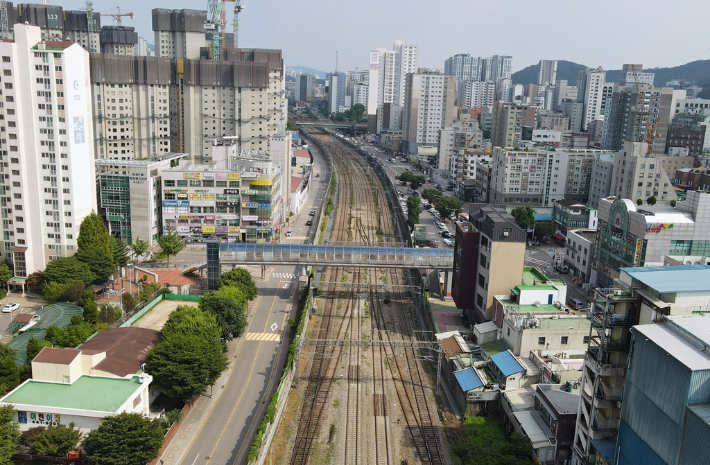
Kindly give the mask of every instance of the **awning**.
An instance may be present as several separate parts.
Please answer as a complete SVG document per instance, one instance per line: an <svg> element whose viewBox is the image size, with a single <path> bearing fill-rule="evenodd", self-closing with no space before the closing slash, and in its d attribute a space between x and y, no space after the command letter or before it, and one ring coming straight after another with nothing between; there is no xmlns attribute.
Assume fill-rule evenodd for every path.
<svg viewBox="0 0 710 465"><path fill-rule="evenodd" d="M670 304L659 299L648 292L642 289L635 289L638 294L646 301L650 304L659 309L665 309L671 306Z"/></svg>

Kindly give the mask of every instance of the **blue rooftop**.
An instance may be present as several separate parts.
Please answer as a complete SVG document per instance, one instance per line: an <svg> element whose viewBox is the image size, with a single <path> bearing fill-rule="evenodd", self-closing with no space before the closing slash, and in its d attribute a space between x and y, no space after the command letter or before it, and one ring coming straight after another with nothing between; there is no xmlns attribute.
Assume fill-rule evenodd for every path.
<svg viewBox="0 0 710 465"><path fill-rule="evenodd" d="M454 374L461 388L464 393L469 391L480 387L484 385L483 381L479 377L473 367L470 367L464 370L456 372Z"/></svg>
<svg viewBox="0 0 710 465"><path fill-rule="evenodd" d="M648 267L634 267L620 268L633 278L661 293L705 292L710 291L710 266L704 265L682 265L678 266Z"/></svg>
<svg viewBox="0 0 710 465"><path fill-rule="evenodd" d="M490 358L503 374L507 379L507 377L525 370L526 372L526 368L522 366L518 360L514 357L512 353L508 349L508 351L498 353L490 357Z"/></svg>
<svg viewBox="0 0 710 465"><path fill-rule="evenodd" d="M291 135L292 139L301 139L299 135L296 133L292 133Z"/></svg>

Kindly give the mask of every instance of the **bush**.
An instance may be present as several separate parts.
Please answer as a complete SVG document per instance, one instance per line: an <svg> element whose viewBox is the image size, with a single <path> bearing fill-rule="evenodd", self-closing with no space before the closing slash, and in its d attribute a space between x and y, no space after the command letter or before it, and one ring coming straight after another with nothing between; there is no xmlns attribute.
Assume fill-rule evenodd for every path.
<svg viewBox="0 0 710 465"><path fill-rule="evenodd" d="M82 435L79 429L75 427L73 422L68 425L62 425L34 428L32 428L25 433L35 430L30 435L21 435L21 441L33 450L37 455L48 456L61 456L66 452L75 449Z"/></svg>
<svg viewBox="0 0 710 465"><path fill-rule="evenodd" d="M64 284L57 282L46 282L42 289L42 295L43 299L49 302L55 302L64 300L65 295L67 286Z"/></svg>
<svg viewBox="0 0 710 465"><path fill-rule="evenodd" d="M98 322L103 323L112 324L119 320L122 315L122 310L118 307L107 304L102 304L98 312Z"/></svg>
<svg viewBox="0 0 710 465"><path fill-rule="evenodd" d="M182 411L178 409L174 409L170 411L166 413L166 415L168 423L169 426L175 423L180 423L182 420Z"/></svg>
<svg viewBox="0 0 710 465"><path fill-rule="evenodd" d="M391 303L391 299L387 298L386 297L383 301L384 304L389 305Z"/></svg>

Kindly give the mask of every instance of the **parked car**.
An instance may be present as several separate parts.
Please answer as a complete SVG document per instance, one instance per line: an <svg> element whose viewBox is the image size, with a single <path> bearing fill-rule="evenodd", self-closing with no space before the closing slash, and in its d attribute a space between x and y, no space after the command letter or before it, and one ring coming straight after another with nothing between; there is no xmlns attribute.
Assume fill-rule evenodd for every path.
<svg viewBox="0 0 710 465"><path fill-rule="evenodd" d="M306 226L311 226L313 223L313 221L311 220L309 220L306 222Z"/></svg>
<svg viewBox="0 0 710 465"><path fill-rule="evenodd" d="M315 178L319 178L320 177L320 173L316 173L315 176Z"/></svg>
<svg viewBox="0 0 710 465"><path fill-rule="evenodd" d="M584 302L580 299L569 296L567 298L567 303L568 307L575 310L579 310L584 308L585 306Z"/></svg>
<svg viewBox="0 0 710 465"><path fill-rule="evenodd" d="M447 246L452 247L454 246L454 241L450 239L444 239L444 241L443 241Z"/></svg>
<svg viewBox="0 0 710 465"><path fill-rule="evenodd" d="M316 214L316 210L312 210L309 212L309 216L315 216Z"/></svg>
<svg viewBox="0 0 710 465"><path fill-rule="evenodd" d="M293 232L293 229L288 229L285 234L286 237L291 237Z"/></svg>
<svg viewBox="0 0 710 465"><path fill-rule="evenodd" d="M20 305L16 303L9 303L4 305L2 309L2 313L11 313L19 309Z"/></svg>

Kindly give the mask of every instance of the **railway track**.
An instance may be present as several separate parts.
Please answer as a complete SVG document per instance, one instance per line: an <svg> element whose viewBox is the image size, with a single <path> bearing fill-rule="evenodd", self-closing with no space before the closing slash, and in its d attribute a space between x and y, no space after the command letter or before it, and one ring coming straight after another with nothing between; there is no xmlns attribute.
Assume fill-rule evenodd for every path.
<svg viewBox="0 0 710 465"><path fill-rule="evenodd" d="M415 454L415 460L425 464L440 464L447 463L427 395L426 375L416 350L395 350L392 346L362 347L355 345L348 347L316 347L308 373L295 442L290 461L292 465L310 463L316 442L325 412L338 367L347 367L346 403L344 410L345 433L339 436L331 423L328 440L342 446L342 460L345 464L370 463L385 464L405 463L397 455L393 433L404 427ZM373 171L355 151L333 140L332 136L312 132L311 136L319 139L330 150L339 179L339 195L330 242L382 245L402 243L395 230L387 195ZM401 340L406 341L414 338L416 316L411 307L412 296L403 292L382 292L374 290L363 296L341 291L327 292L317 337L321 339L350 339L364 341L369 337L387 341ZM327 270L325 281L399 285L407 282L401 271L332 268ZM392 305L383 308L382 301L390 297ZM363 367L362 360L372 357L372 363Z"/></svg>

